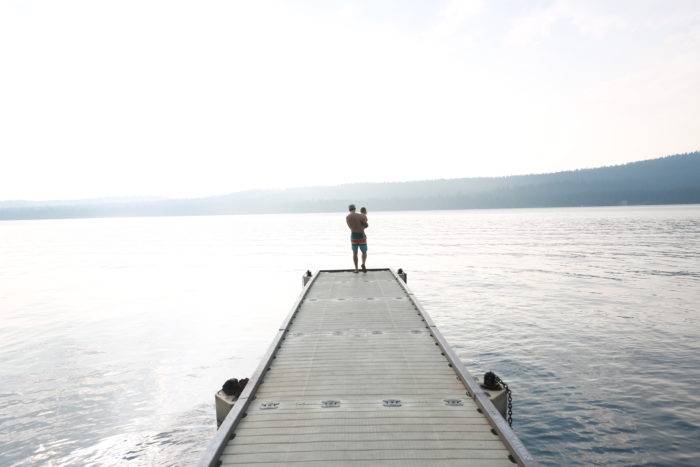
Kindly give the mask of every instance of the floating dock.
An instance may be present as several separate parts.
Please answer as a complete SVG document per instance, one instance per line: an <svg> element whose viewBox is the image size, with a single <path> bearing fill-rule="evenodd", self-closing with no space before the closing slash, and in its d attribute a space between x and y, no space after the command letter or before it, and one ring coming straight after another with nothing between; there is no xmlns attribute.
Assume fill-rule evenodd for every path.
<svg viewBox="0 0 700 467"><path fill-rule="evenodd" d="M391 269L380 269L357 273L350 271L321 271L309 278L299 299L277 333L260 365L220 427L200 462L204 466L233 465L276 466L489 466L538 465L477 383L469 374L404 282Z"/></svg>

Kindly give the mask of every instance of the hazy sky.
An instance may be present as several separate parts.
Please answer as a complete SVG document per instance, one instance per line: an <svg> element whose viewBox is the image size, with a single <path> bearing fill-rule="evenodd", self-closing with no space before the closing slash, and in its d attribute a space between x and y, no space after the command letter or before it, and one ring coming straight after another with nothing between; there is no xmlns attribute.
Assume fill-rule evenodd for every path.
<svg viewBox="0 0 700 467"><path fill-rule="evenodd" d="M255 188L529 173L613 164L700 149L700 0L532 1L415 1L307 2L243 1L0 1L0 199L47 199L116 196L198 196Z"/></svg>

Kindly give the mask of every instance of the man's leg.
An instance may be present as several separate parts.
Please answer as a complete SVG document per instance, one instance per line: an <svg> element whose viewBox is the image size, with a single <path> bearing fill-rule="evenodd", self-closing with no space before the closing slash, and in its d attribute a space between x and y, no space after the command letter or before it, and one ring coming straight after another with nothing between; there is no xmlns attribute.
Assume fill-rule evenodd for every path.
<svg viewBox="0 0 700 467"><path fill-rule="evenodd" d="M366 272L366 267L365 265L367 257L367 249L366 245L362 245L361 247L362 253L362 268L363 272Z"/></svg>
<svg viewBox="0 0 700 467"><path fill-rule="evenodd" d="M355 272L358 272L358 249L356 245L353 245L353 259L355 270Z"/></svg>

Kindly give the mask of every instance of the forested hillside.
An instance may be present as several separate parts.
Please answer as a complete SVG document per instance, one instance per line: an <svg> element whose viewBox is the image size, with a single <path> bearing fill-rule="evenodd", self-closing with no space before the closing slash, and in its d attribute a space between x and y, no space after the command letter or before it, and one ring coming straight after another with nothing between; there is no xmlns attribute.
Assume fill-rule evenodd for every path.
<svg viewBox="0 0 700 467"><path fill-rule="evenodd" d="M695 152L615 166L546 174L485 178L470 178L388 183L362 183L325 187L296 188L284 190L239 192L224 196L192 199L91 200L39 202L0 202L0 219L62 218L77 217L195 215L254 213L310 212L344 211L349 202L368 206L372 210L404 210L537 207L700 203L700 152Z"/></svg>

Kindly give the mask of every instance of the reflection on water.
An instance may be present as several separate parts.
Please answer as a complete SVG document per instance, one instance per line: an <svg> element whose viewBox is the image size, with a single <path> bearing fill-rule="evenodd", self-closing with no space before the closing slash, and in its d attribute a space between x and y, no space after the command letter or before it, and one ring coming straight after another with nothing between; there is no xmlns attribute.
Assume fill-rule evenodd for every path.
<svg viewBox="0 0 700 467"><path fill-rule="evenodd" d="M0 465L115 463L186 465L195 462L215 430L213 394L226 378L249 376L299 292L303 270L349 267L351 263L343 212L336 214L18 221L0 224ZM369 267L402 267L409 272L409 284L475 376L493 368L515 391L514 429L543 464L593 463L699 465L700 399L696 386L700 373L700 206L436 212L370 213Z"/></svg>

